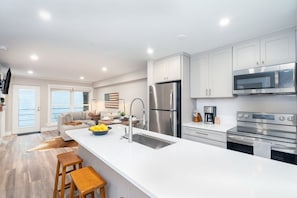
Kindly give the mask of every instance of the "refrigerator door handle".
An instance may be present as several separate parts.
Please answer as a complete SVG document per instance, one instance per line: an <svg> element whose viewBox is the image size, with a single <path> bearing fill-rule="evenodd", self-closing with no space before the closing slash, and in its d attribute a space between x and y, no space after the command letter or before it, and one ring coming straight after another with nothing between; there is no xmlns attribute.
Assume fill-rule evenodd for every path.
<svg viewBox="0 0 297 198"><path fill-rule="evenodd" d="M170 110L174 109L173 108L173 91L171 91L170 94Z"/></svg>
<svg viewBox="0 0 297 198"><path fill-rule="evenodd" d="M169 117L170 125L170 130L173 131L173 126L172 128L173 124L172 122L173 122L172 116L172 112L170 112L170 119Z"/></svg>

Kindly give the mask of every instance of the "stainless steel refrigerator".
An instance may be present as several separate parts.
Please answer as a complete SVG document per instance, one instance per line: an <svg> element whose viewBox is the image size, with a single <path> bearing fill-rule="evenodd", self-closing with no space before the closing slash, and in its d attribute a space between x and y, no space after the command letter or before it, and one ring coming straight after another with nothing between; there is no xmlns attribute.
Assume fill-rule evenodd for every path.
<svg viewBox="0 0 297 198"><path fill-rule="evenodd" d="M150 86L149 117L149 130L152 131L172 136L181 137L181 87L180 82L171 82L169 83L163 83L157 84Z"/></svg>

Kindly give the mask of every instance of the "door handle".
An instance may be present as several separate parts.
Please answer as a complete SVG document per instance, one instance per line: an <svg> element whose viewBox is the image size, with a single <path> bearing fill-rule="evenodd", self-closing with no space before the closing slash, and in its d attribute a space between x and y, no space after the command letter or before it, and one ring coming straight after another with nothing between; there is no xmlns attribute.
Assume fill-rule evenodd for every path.
<svg viewBox="0 0 297 198"><path fill-rule="evenodd" d="M173 126L172 128L173 125L172 120L173 122L172 116L172 112L170 112L170 119L169 117L170 121L169 119L170 123L170 128L172 132Z"/></svg>

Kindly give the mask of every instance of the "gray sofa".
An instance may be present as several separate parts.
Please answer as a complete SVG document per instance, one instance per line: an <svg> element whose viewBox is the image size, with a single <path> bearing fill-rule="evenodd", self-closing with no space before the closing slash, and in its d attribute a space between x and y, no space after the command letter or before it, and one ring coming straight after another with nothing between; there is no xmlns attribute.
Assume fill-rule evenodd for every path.
<svg viewBox="0 0 297 198"><path fill-rule="evenodd" d="M88 128L93 125L95 125L95 121L91 119L92 118L88 116L89 112L90 111L80 111L78 112L72 112L64 113L58 116L58 119L57 128L59 132L61 137L66 141L72 140L65 132L68 130L70 130L82 128ZM81 122L83 124L75 125L65 125L65 123L69 122L73 122L73 121L77 122Z"/></svg>

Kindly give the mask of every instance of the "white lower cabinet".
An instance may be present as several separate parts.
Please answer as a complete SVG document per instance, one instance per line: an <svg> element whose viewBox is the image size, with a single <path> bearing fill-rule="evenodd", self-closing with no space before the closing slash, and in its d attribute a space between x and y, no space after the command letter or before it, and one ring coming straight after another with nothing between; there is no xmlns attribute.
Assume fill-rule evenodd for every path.
<svg viewBox="0 0 297 198"><path fill-rule="evenodd" d="M194 141L212 145L224 148L227 148L226 132L215 131L211 130L201 129L193 127L189 127L183 126L182 131L182 138Z"/></svg>

